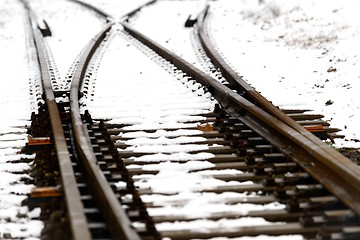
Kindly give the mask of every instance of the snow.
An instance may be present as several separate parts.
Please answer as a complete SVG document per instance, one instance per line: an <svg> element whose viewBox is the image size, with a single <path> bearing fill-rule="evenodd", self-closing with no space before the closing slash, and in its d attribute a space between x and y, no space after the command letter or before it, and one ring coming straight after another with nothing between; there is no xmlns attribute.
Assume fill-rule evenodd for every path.
<svg viewBox="0 0 360 240"><path fill-rule="evenodd" d="M169 154L160 153L145 155L138 157L134 157L128 158L136 161L134 162L139 161L145 162L144 161L150 162L155 161L175 161L180 162L184 161L203 160L209 159L214 157L214 155L210 153L205 153L203 152L194 154L193 152L192 154L181 152Z"/></svg>
<svg viewBox="0 0 360 240"><path fill-rule="evenodd" d="M0 78L2 90L0 96L0 111L2 115L0 119L0 226L0 238L25 239L38 239L43 226L42 222L38 220L39 212L36 208L32 213L27 207L22 206L22 201L27 198L26 194L28 194L33 186L29 184L24 184L22 180L30 178L27 173L30 168L30 163L13 163L23 158L33 159L34 155L29 155L19 154L27 139L26 128L30 123L31 112L36 110L33 97L30 93L32 81L29 76L35 73L28 71L28 64L30 60L26 57L28 52L26 38L24 38L26 31L26 25L25 12L21 4L17 1L4 0L1 2L0 19L0 66L2 66L0 73Z"/></svg>
<svg viewBox="0 0 360 240"><path fill-rule="evenodd" d="M173 127L183 125L187 121L201 121L204 117L194 117L193 114L198 113L208 113L213 109L214 104L207 95L199 95L202 89L194 84L187 84L178 81L167 72L163 70L163 66L176 75L168 64L161 59L159 61L160 66L153 61L156 56L151 51L144 53L149 55L150 58L145 55L133 46L130 45L128 41L132 41L135 45L140 43L120 31L113 31L113 36L108 42L108 47L101 60L100 67L98 73L91 76L96 82L96 86L93 90L94 97L86 96L83 100L84 105L88 108L94 118L111 118L110 123L130 124L123 129L141 129ZM119 66L138 66L142 66L141 70L131 67L123 68L120 75L118 70ZM117 58L122 55L127 56L133 56L130 58ZM117 61L113 61L116 57ZM186 88L190 88L191 92Z"/></svg>
<svg viewBox="0 0 360 240"><path fill-rule="evenodd" d="M150 203L154 206L160 206L168 204L174 204L172 205L181 204L191 201L193 199L199 199L199 201L207 201L211 203L229 203L233 201L241 201L246 202L249 196L248 193L244 193L226 192L217 194L217 193L206 192L202 193L198 192L189 192L191 191L185 192L185 191L175 195L169 195L155 194L149 195L145 194L141 196L144 203ZM135 178L136 180L136 175Z"/></svg>
<svg viewBox="0 0 360 240"><path fill-rule="evenodd" d="M230 230L229 231L233 230L238 227L257 226L261 226L273 224L269 222L262 218L253 218L246 217L238 219L223 219L215 221L213 220L205 220L183 221L176 222L175 224L166 222L157 224L157 228L160 232L162 231L181 230L183 231L188 230L192 230L195 225L199 232L208 232L215 229L218 232ZM294 239L304 239L298 236ZM292 240L294 238L286 238ZM263 239L267 239L266 237Z"/></svg>
<svg viewBox="0 0 360 240"><path fill-rule="evenodd" d="M360 128L358 124L360 116L354 113L359 112L358 94L360 73L356 66L359 62L359 49L355 48L359 39L360 24L353 21L360 7L358 2L349 0L344 2L333 1L297 1L265 0L263 4L253 0L243 0L236 2L229 0L208 1L210 5L209 28L210 36L214 40L220 52L232 67L251 85L258 91L275 104L283 108L309 109L316 113L325 114L325 120L330 122L331 126L343 130L338 134L345 135L345 139L336 139L335 147L360 147ZM137 29L176 53L206 72L210 73L203 60L199 60L200 53L194 53L187 50L194 42L191 30L183 27L185 21L189 15L199 12L206 1L178 1L174 1L160 1L143 9L137 18L130 22ZM176 30L172 21L163 21L163 16L170 16L174 19ZM165 12L158 18L153 18L156 11ZM149 26L149 18L153 24Z"/></svg>
<svg viewBox="0 0 360 240"><path fill-rule="evenodd" d="M148 36L152 39L160 43L165 47L171 50L179 56L186 59L189 63L193 64L200 69L205 70L197 58L196 54L193 50L192 35L192 28L185 28L184 25L186 20L190 14L195 15L195 16L203 10L208 1L203 0L195 1L188 1L175 0L171 1L159 1L141 10L138 17L130 18L130 22L135 29ZM157 12L163 12L159 17ZM164 21L164 19L173 19L170 21ZM149 19L151 19L151 24L149 27Z"/></svg>
<svg viewBox="0 0 360 240"><path fill-rule="evenodd" d="M204 198L198 198L200 199L193 200L188 204L184 206L176 207L178 206L165 206L161 208L148 208L149 214L154 217L162 216L183 217L186 219L192 219L197 218L199 219L204 218L208 218L214 216L220 216L230 214L239 218L248 214L252 211L265 211L268 209L274 210L279 209L285 209L284 205L276 203L272 203L264 205L244 203L238 204L229 205L221 203L209 203L208 199Z"/></svg>
<svg viewBox="0 0 360 240"><path fill-rule="evenodd" d="M71 72L68 72L78 55L88 42L93 37L99 32L106 21L106 19L102 19L94 12L70 1L56 0L51 2L51 4L45 0L39 0L35 1L29 1L31 7L37 17L39 22L43 19L45 19L51 30L52 36L45 38L56 64L55 68L55 77L59 85L66 85L66 78L67 74L71 75ZM76 21L70 17L72 14L77 16ZM81 28L81 34L78 33ZM76 41L73 41L75 36ZM83 27L85 26L92 26L90 27ZM62 86L65 88L68 86Z"/></svg>
<svg viewBox="0 0 360 240"><path fill-rule="evenodd" d="M192 136L202 134L203 132L199 130L181 129L177 130L171 131L159 130L158 130L152 133L153 132L146 132L142 131L132 132L123 133L121 136L124 138L140 138L144 137L151 138L168 137L185 136Z"/></svg>
<svg viewBox="0 0 360 240"><path fill-rule="evenodd" d="M325 114L325 120L329 121L332 127L343 129L340 133L346 135L343 140L336 139L335 147L360 147L360 142L355 142L354 139L360 139L359 114L360 107L358 95L360 72L357 66L360 60L360 50L356 47L360 37L360 24L355 21L360 5L358 1L314 1L310 0L300 1L282 1L278 0L264 1L264 4L258 5L256 1L242 0L238 7L234 8L232 1L225 0L220 2L213 2L211 6L211 19L210 23L212 36L216 41L218 47L228 61L250 84L275 104L283 108L297 108L310 109L317 113ZM239 33L234 36L226 37L233 32Z"/></svg>
<svg viewBox="0 0 360 240"><path fill-rule="evenodd" d="M246 237L232 238L232 240L287 240L291 239L292 240L300 240L304 239L300 236L292 235L279 236L275 236L259 235L260 236L250 237ZM220 238L212 238L208 240L228 240L227 238L223 238L219 237Z"/></svg>
<svg viewBox="0 0 360 240"><path fill-rule="evenodd" d="M358 94L360 73L358 69L360 50L356 46L359 41L360 23L356 22L360 4L354 0L339 1L331 0L294 0L290 1L272 0L257 1L253 0L184 1L176 0L169 1L163 0L144 8L129 21L134 27L162 44L205 72L211 73L201 53L192 51L196 44L196 38L192 28L184 28L185 21L190 14L195 15L202 10L206 3L210 4L209 29L210 36L216 43L218 49L231 66L253 86L275 104L283 108L304 108L323 114L333 127L341 128L345 138L336 140L335 147L360 147L359 108ZM119 23L125 14L147 1L139 0L129 1L85 0L110 14L117 22L102 49L97 52L97 58L92 63L97 72L90 77L89 92L82 97L82 110L88 109L93 117L109 119L108 123L124 124L121 144L131 145L124 150L147 152L145 156L128 158L135 163L127 168L139 168L145 171L157 171L157 174L138 175L133 178L140 189L151 189L156 195L141 195L144 202L154 204L149 213L160 216L165 213L182 215L192 213L197 216L205 216L224 211L243 214L250 210L279 209L285 208L280 204L258 205L247 203L232 204L233 199L242 199L244 203L250 195L246 193L226 193L218 194L202 191L217 186L252 184L252 182L227 182L216 179L217 175L238 173L234 170L208 171L215 165L209 161L215 156L201 151L212 147L205 143L200 146L193 144L204 141L196 125L205 119L201 114L212 112L215 102L209 94L204 94L204 89L193 81L188 81L181 73L126 34ZM37 99L41 94L37 84L39 76L34 60L29 57L34 51L25 38L26 34L25 13L19 1L2 0L0 15L0 65L4 66L0 72L1 85L4 90L0 96L0 112L8 117L0 119L0 221L0 238L9 232L14 238L37 239L43 226L37 219L39 215L38 208L31 212L20 204L33 186L21 181L29 177L26 173L31 164L13 163L24 157L34 159L33 155L18 154L27 139L26 129L32 112L36 112ZM54 74L57 84L67 89L77 57L92 37L100 31L106 20L99 17L96 13L70 1L57 0L50 3L44 0L31 0L30 5L36 12L40 21L45 18L54 35L45 39L56 63ZM156 226L161 231L181 228L206 230L272 224L261 218L242 218L238 219L203 220L171 223L161 223ZM265 236L235 238L244 240L253 239L303 239L300 235L275 237ZM176 199L165 194L177 192ZM125 183L119 182L116 187L122 188ZM148 165L136 164L147 161ZM76 22L71 15L76 14ZM141 69L134 67L140 65Z"/></svg>
<svg viewBox="0 0 360 240"><path fill-rule="evenodd" d="M99 8L103 11L108 14L117 21L121 21L120 20L125 14L127 14L140 6L149 2L149 0L130 0L132 1L124 0L111 1L103 0L80 0L83 2L87 3L91 5Z"/></svg>
<svg viewBox="0 0 360 240"><path fill-rule="evenodd" d="M164 153L175 153L184 152L197 151L206 150L210 148L206 145L192 144L180 145L176 144L170 145L164 145L160 144L162 145L136 145L126 148L125 151L141 152L152 153L159 153L157 152Z"/></svg>

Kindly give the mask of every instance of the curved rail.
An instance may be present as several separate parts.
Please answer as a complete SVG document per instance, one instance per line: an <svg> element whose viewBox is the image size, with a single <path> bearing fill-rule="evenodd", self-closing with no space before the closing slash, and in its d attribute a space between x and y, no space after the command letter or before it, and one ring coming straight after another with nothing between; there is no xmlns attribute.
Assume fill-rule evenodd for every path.
<svg viewBox="0 0 360 240"><path fill-rule="evenodd" d="M109 20L113 18L111 15L105 12L99 8L96 7L92 5L81 0L71 0L86 7L92 10L101 15ZM122 18L126 19L125 20L125 21L130 17L134 15L136 13L142 8L146 6L150 5L156 2L158 0L150 0L150 1L141 5L135 9L131 11L130 12L125 14Z"/></svg>
<svg viewBox="0 0 360 240"><path fill-rule="evenodd" d="M254 89L240 76L231 68L216 50L214 45L206 33L204 25L206 24L207 16L209 9L209 5L207 5L197 18L198 34L201 44L205 52L212 62L220 71L225 79L231 84L230 88L243 92L245 97L270 114L285 123L289 126L293 128L313 142L319 146L319 148L323 149L325 153L338 158L344 158L341 154L324 144L320 140L299 124L291 118L278 108L271 103Z"/></svg>
<svg viewBox="0 0 360 240"><path fill-rule="evenodd" d="M140 10L142 10L140 9L146 6L148 6L155 3L158 0L150 0L150 1L142 5L131 11L123 16L123 17L125 20L126 21Z"/></svg>
<svg viewBox="0 0 360 240"><path fill-rule="evenodd" d="M90 9L94 11L98 14L104 17L105 18L109 19L112 17L109 14L98 8L90 4L84 2L80 0L71 0Z"/></svg>
<svg viewBox="0 0 360 240"><path fill-rule="evenodd" d="M206 33L204 27L206 23L209 6L207 6L199 15L197 21L198 30L200 41L206 53L213 63L221 72L225 79L237 89L243 90L248 98L257 105L270 114L298 132L306 138L317 147L317 151L321 154L319 160L330 167L336 169L336 172L328 173L328 179L333 173L335 177L332 181L337 181L336 178L345 178L346 175L349 184L355 184L360 187L360 178L359 171L354 171L354 166L352 162L337 151L325 144L318 138L308 131L271 103L256 91L246 82L232 69L215 49L214 45ZM332 192L350 205L357 208L357 213L360 214L360 210L356 204L352 203L353 199L346 199L339 197L344 195L343 190L332 187L332 182L327 186L330 187Z"/></svg>
<svg viewBox="0 0 360 240"><path fill-rule="evenodd" d="M121 206L112 189L97 164L97 160L86 128L83 123L81 118L79 104L79 92L86 69L93 54L112 26L112 23L109 23L89 44L85 50L75 71L74 77L72 81L70 93L70 103L72 123L78 152L85 170L87 179L98 204L101 206L103 211L105 212L104 217L107 220L109 228L113 235L117 239L129 239L136 240L140 238L136 232L132 227L130 221L126 215L124 210Z"/></svg>
<svg viewBox="0 0 360 240"><path fill-rule="evenodd" d="M330 150L325 151L326 147L324 143L309 138L307 134L303 134L297 130L268 113L240 95L204 73L176 55L134 29L128 23L123 23L124 29L146 45L155 50L156 52L207 88L222 105L249 126L272 143L279 149L302 167L353 210L360 216L360 168L354 168L354 164L348 159L339 154L339 156L335 153L329 154Z"/></svg>
<svg viewBox="0 0 360 240"><path fill-rule="evenodd" d="M28 5L24 2L23 2L28 14L28 18L32 28L32 37L34 40L35 46L37 50L39 63L41 72L41 76L45 95L45 101L48 109L56 151L63 187L65 197L68 211L71 231L74 240L80 240L91 239L91 235L88 227L84 209L81 198L71 161L59 113L51 83L48 66L46 60L45 48L43 44L43 38L32 13Z"/></svg>
<svg viewBox="0 0 360 240"><path fill-rule="evenodd" d="M132 227L130 222L109 184L106 180L99 167L96 163L96 159L89 136L81 118L78 99L79 99L79 89L82 83L86 69L95 51L111 28L114 23L108 23L100 33L92 39L84 51L77 68L76 68L73 80L71 84L70 97L71 117L77 150L83 166L86 171L85 175L89 183L89 187L94 195L95 199L105 212L104 217L108 221L108 226L115 239L132 239L136 240L140 238ZM46 103L48 107L53 134L63 185L68 211L72 235L73 239L92 239L87 222L84 209L72 166L72 164L68 150L56 101L50 79L49 70L46 61L45 47L43 45L43 38L34 18L28 5L24 2L29 14L29 20L31 24L35 43L38 53L38 59L40 64Z"/></svg>

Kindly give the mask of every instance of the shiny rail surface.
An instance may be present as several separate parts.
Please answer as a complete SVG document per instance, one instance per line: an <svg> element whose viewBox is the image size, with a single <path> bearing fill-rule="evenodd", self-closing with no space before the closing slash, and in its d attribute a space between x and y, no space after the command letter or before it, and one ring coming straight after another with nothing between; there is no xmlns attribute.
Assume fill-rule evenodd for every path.
<svg viewBox="0 0 360 240"><path fill-rule="evenodd" d="M34 18L33 14L28 5L24 1L24 3L32 29L32 35L37 50L39 65L40 65L41 75L45 96L45 100L50 118L52 130L61 177L68 211L71 231L73 239L83 240L84 239L91 239L91 235L87 224L87 220L84 211L84 207L82 203L74 172L67 145L61 121L50 78L48 66L46 62L45 48L43 44L43 38Z"/></svg>
<svg viewBox="0 0 360 240"><path fill-rule="evenodd" d="M267 112L249 100L245 98L248 93L243 96L235 92L196 68L184 60L133 28L128 24L123 22L124 29L140 41L154 50L163 57L200 83L208 88L208 89L224 108L240 119L273 144L290 158L301 166L360 216L360 168L354 168L354 164L348 159L329 147L299 125L279 111L273 111L277 107L270 106L267 100L262 97L257 95L253 89L249 90L255 99L272 110ZM272 114L277 114L275 118ZM247 84L243 85L247 88Z"/></svg>

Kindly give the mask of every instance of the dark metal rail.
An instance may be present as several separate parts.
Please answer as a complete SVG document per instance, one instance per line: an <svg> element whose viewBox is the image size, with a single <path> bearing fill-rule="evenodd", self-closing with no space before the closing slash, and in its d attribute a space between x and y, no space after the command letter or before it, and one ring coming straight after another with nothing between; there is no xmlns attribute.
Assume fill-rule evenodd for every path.
<svg viewBox="0 0 360 240"><path fill-rule="evenodd" d="M221 71L230 84L240 91L245 93L245 98L194 67L187 62L134 29L128 23L123 23L124 29L142 42L156 51L163 57L200 83L207 87L208 89L227 111L241 120L273 144L282 152L301 166L360 216L360 172L349 160L330 148L274 106L266 106L270 103L254 90L244 81L231 70L213 49L213 45L203 29L208 8L206 8L198 18L198 24L201 41L209 56L213 55L213 62ZM84 175L99 206L101 206L109 228L115 239L140 239L139 234L132 228L131 223L114 192L105 178L97 162L86 126L83 122L80 112L79 103L79 92L88 65L94 53L112 27L113 22L107 24L99 34L92 39L83 52L71 83L70 98L71 116L78 153L85 171ZM55 144L57 151L69 216L73 239L92 239L89 230L80 197L64 135L51 83L41 33L33 20L29 9L29 19L31 23L41 69L44 90L51 121ZM178 238L182 237L183 232L176 232L169 235ZM100 11L94 10L108 19L109 15ZM133 15L138 9L129 13L126 17ZM250 236L253 229L248 229ZM153 0L146 5L153 3L157 0ZM92 9L92 5L84 4ZM80 3L85 4L78 0L72 0ZM199 237L213 237L205 235ZM243 231L247 229L239 229Z"/></svg>
<svg viewBox="0 0 360 240"><path fill-rule="evenodd" d="M92 146L86 127L82 121L79 106L79 92L84 76L87 67L95 51L111 28L114 23L108 23L99 34L92 39L85 50L75 71L74 77L71 84L70 97L71 117L76 145L82 165L86 172L84 174L88 182L88 186L91 190L97 203L102 207L104 218L108 221L108 226L115 240L116 239L141 239L131 225L131 224L113 191L96 162L97 161ZM38 59L40 64L46 103L48 108L53 134L63 185L69 217L72 235L73 239L92 239L91 235L85 214L84 208L77 184L64 134L58 109L50 79L49 69L46 60L45 48L43 44L43 37L37 25L34 17L28 5L24 1L24 4L28 11L30 24L31 24L35 44L38 54Z"/></svg>
<svg viewBox="0 0 360 240"><path fill-rule="evenodd" d="M71 0L88 8L94 11L99 14L108 19L111 19L112 17L111 15L105 12L99 8L96 7L81 0ZM150 0L150 1L146 3L141 5L135 9L124 15L123 18L127 19L135 14L142 8L149 5L153 4L158 0Z"/></svg>
<svg viewBox="0 0 360 240"><path fill-rule="evenodd" d="M140 238L134 229L132 228L131 223L120 204L112 189L97 164L97 160L86 128L82 121L79 106L79 92L87 67L92 56L96 49L105 37L113 23L109 23L89 44L85 51L84 51L74 75L71 86L70 95L70 102L72 123L78 152L85 170L85 174L89 185L98 203L102 208L104 215L104 217L108 223L108 226L115 239L129 239L136 240Z"/></svg>
<svg viewBox="0 0 360 240"><path fill-rule="evenodd" d="M82 203L71 161L61 121L50 78L48 66L46 60L45 48L43 44L43 38L39 29L36 23L36 21L28 5L23 1L25 7L27 10L28 18L32 28L32 35L37 51L40 68L43 87L45 95L45 100L49 113L57 157L59 164L60 171L69 217L71 231L73 238L78 240L91 239L91 235L87 224L87 220L84 211L84 207Z"/></svg>
<svg viewBox="0 0 360 240"><path fill-rule="evenodd" d="M144 7L147 6L148 6L155 3L158 0L150 0L150 1L146 3L131 11L123 16L123 18L127 19L126 20L131 17Z"/></svg>
<svg viewBox="0 0 360 240"><path fill-rule="evenodd" d="M253 103L196 68L173 53L134 29L128 23L123 23L124 29L140 41L154 50L160 55L179 68L198 82L207 87L212 94L220 103L226 109L256 131L302 167L353 210L360 216L360 170L348 159L330 149L323 143L315 137L309 135L312 133L305 132L276 118Z"/></svg>
<svg viewBox="0 0 360 240"><path fill-rule="evenodd" d="M86 7L87 8L88 8L94 11L98 14L108 19L112 17L107 13L100 9L92 5L87 3L80 0L70 0L73 1Z"/></svg>
<svg viewBox="0 0 360 240"><path fill-rule="evenodd" d="M270 114L298 132L309 141L308 145L314 144L314 148L318 153L318 160L327 172L322 174L316 172L321 170L320 169L314 172L314 177L323 182L328 189L354 209L360 216L359 202L354 202L354 196L351 196L353 191L352 187L348 188L349 193L345 195L344 190L339 188L336 183L341 179L346 178L347 183L343 184L350 186L356 183L357 187L356 194L358 194L360 189L358 188L360 181L359 171L354 170L354 164L348 159L335 150L324 143L271 103L256 91L235 72L226 62L216 50L214 45L206 33L204 25L206 24L207 16L209 9L208 5L197 18L197 22L199 37L201 43L206 53L213 63L221 72L225 79L237 89L241 89L245 92L245 96L257 105Z"/></svg>

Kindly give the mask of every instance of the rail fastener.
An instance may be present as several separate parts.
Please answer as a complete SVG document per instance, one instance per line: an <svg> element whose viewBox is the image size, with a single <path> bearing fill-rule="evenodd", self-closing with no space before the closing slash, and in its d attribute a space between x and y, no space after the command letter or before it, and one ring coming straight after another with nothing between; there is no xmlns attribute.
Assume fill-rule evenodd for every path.
<svg viewBox="0 0 360 240"><path fill-rule="evenodd" d="M52 144L51 143L50 137L35 137L29 136L28 139L28 145L31 146L48 145Z"/></svg>
<svg viewBox="0 0 360 240"><path fill-rule="evenodd" d="M50 137L35 137L29 136L28 139L28 143L27 141L25 148L24 146L24 151L28 153L31 153L38 150L42 150L44 147L49 146L53 144L51 141Z"/></svg>
<svg viewBox="0 0 360 240"><path fill-rule="evenodd" d="M322 140L326 140L330 138L327 131L326 130L323 125L310 125L308 126L304 126L304 128L316 136L320 139Z"/></svg>
<svg viewBox="0 0 360 240"><path fill-rule="evenodd" d="M58 187L38 187L31 190L30 194L28 194L28 198L27 202L30 209L31 209L49 204L51 202L50 200L55 198L59 199L64 197L64 194L62 190Z"/></svg>

